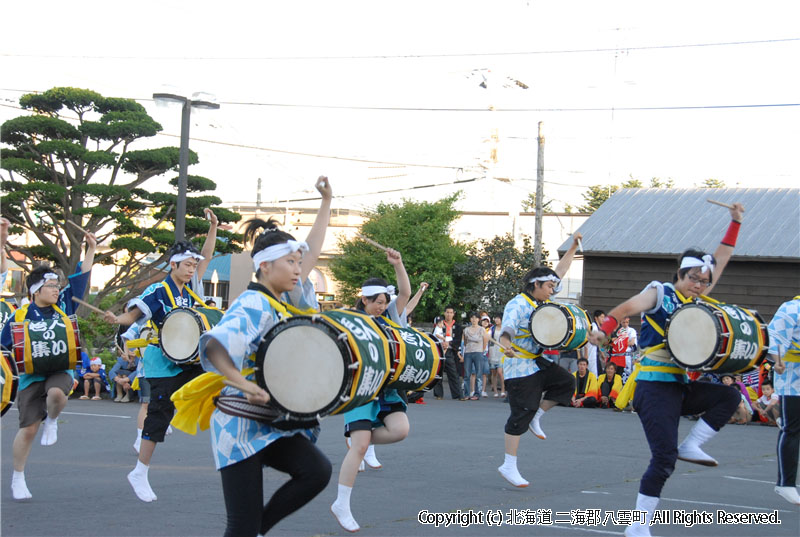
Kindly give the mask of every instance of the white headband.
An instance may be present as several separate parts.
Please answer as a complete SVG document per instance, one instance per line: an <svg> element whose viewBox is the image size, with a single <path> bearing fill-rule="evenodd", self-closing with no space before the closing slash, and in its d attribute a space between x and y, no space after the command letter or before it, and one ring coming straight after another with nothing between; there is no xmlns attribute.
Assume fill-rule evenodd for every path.
<svg viewBox="0 0 800 537"><path fill-rule="evenodd" d="M179 263L187 259L193 258L199 261L206 259L201 255L187 250L183 253L174 255L169 259L170 263L172 262Z"/></svg>
<svg viewBox="0 0 800 537"><path fill-rule="evenodd" d="M712 272L715 265L711 255L707 254L700 259L693 257L686 257L682 260L680 265L680 269L688 268L701 267L701 272L705 273L711 268Z"/></svg>
<svg viewBox="0 0 800 537"><path fill-rule="evenodd" d="M310 251L307 242L300 242L293 240L286 241L288 242L272 245L256 253L253 257L253 261L255 270L258 270L262 262L267 262L274 261L289 254L293 253L299 250L303 253Z"/></svg>
<svg viewBox="0 0 800 537"><path fill-rule="evenodd" d="M58 275L54 273L45 273L42 280L41 280L35 284L33 284L29 290L31 296L37 292L48 280L58 279Z"/></svg>
<svg viewBox="0 0 800 537"><path fill-rule="evenodd" d="M362 297L369 297L374 296L380 294L387 294L391 296L395 294L396 290L394 286L390 285L385 287L377 285L368 286L362 287L361 292Z"/></svg>
<svg viewBox="0 0 800 537"><path fill-rule="evenodd" d="M529 280L529 283L533 283L537 281L545 282L548 281L553 281L557 283L554 289L554 294L560 292L562 288L561 279L554 275L550 274L550 275L533 278Z"/></svg>

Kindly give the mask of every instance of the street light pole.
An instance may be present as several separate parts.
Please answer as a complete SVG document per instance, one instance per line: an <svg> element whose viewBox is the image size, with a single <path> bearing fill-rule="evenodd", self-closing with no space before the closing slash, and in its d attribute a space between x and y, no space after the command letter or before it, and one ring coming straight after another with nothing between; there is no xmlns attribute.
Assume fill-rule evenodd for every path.
<svg viewBox="0 0 800 537"><path fill-rule="evenodd" d="M178 196L176 208L175 238L176 242L184 240L185 236L186 201L188 177L189 151L189 138L191 110L191 101L185 100L182 106L181 140L180 144L179 163Z"/></svg>
<svg viewBox="0 0 800 537"><path fill-rule="evenodd" d="M176 207L175 236L176 242L185 239L186 200L188 185L189 145L189 134L191 122L191 107L210 109L220 109L219 103L213 102L216 98L203 93L194 93L191 99L185 96L171 93L154 93L153 97L156 103L180 103L182 107L181 138L179 157L178 197ZM210 99L196 97L212 97Z"/></svg>

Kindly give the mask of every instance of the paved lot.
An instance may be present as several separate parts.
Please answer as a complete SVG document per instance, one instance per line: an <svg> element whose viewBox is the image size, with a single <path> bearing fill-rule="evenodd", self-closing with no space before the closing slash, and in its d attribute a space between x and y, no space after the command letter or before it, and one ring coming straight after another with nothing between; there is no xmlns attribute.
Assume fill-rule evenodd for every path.
<svg viewBox="0 0 800 537"><path fill-rule="evenodd" d="M549 437L544 442L526 434L520 448L520 471L532 484L526 489L513 489L495 471L503 459L503 429L508 407L495 398L474 402L438 401L427 395L428 404L410 406L411 434L405 442L376 448L384 468L359 474L352 500L353 512L365 536L439 535L478 536L622 534L623 526L615 526L611 519L634 507L638 481L650 456L636 415L599 410L555 408L541 422ZM17 410L11 410L2 421L2 536L219 536L225 531L225 513L219 477L214 469L207 432L194 437L176 431L156 452L149 476L159 500L148 505L137 500L124 476L136 464L134 450L136 404L71 400L60 420L58 444L50 447L34 446L25 472L33 500L19 504L10 498L11 446L17 427ZM800 511L772 492L776 471L775 448L777 429L758 426L727 426L708 446L708 451L722 463L719 468L708 468L681 462L665 488L660 508L675 514L704 511L715 517L718 509L734 513L776 513L780 525L672 524L653 527L653 535L741 536L800 535ZM332 461L335 470L329 485L315 500L274 528L273 535L345 535L328 510L335 497L338 470L345 451L341 416L325 419L319 445ZM485 525L438 527L420 524L417 514L421 511L501 514L503 519L515 510L524 518L523 510L540 510L540 516L551 516L553 525ZM269 469L265 473L266 496L283 484L284 475ZM600 525L569 524L573 510L576 523L591 509L599 510ZM686 435L694 422L681 420L681 437Z"/></svg>

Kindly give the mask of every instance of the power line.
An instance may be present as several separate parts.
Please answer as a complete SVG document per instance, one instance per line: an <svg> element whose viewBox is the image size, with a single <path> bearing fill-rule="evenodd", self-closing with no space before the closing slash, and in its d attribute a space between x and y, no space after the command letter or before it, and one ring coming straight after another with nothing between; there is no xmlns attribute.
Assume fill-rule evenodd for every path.
<svg viewBox="0 0 800 537"><path fill-rule="evenodd" d="M710 47L753 45L783 43L800 41L800 37L742 41L679 44L624 47L617 47L520 51L480 52L413 54L360 55L338 56L330 55L308 56L140 56L70 55L48 54L22 54L2 53L0 57L33 58L112 60L128 60L203 61L271 61L346 60L428 59L443 58L489 57L566 54L601 53L627 51L642 51Z"/></svg>

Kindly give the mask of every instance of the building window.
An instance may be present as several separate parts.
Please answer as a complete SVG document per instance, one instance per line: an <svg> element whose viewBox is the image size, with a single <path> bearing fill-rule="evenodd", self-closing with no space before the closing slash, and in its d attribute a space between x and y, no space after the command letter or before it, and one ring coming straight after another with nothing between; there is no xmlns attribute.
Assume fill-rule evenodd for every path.
<svg viewBox="0 0 800 537"><path fill-rule="evenodd" d="M214 295L214 285L209 281L204 281L203 283L204 293L205 297L219 296L222 300L222 304L217 304L216 306L222 309L228 309L229 282L225 281L218 282L216 286L216 295Z"/></svg>

